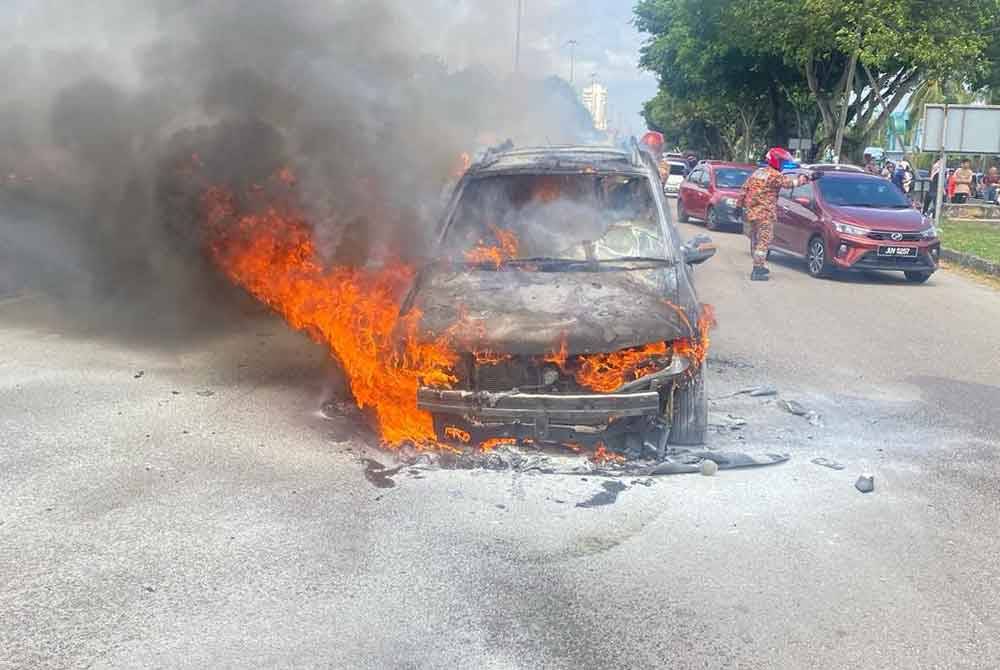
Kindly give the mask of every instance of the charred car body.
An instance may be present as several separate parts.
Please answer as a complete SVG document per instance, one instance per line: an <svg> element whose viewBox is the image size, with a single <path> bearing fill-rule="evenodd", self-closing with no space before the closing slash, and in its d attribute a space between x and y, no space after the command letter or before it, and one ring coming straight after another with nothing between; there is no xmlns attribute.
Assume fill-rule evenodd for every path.
<svg viewBox="0 0 1000 670"><path fill-rule="evenodd" d="M420 271L403 305L403 313L419 309L421 337L437 337L449 331L461 352L449 383L423 385L418 392L418 407L433 414L438 439L477 443L493 440L592 445L603 443L613 448L654 443L698 444L704 441L707 419L703 364L708 318L692 284L692 266L711 257L715 250L704 236L684 246L669 216L655 163L633 143L630 148L568 147L489 151L467 171L455 188L439 232L434 260Z"/></svg>

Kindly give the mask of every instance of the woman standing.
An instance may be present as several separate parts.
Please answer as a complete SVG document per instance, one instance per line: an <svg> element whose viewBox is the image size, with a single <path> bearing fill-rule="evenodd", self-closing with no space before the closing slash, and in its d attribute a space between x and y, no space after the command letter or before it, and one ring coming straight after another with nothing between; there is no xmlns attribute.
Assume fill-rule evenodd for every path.
<svg viewBox="0 0 1000 670"><path fill-rule="evenodd" d="M971 162L968 160L963 160L960 167L954 174L955 185L953 202L960 204L965 203L971 195L974 175L971 169Z"/></svg>

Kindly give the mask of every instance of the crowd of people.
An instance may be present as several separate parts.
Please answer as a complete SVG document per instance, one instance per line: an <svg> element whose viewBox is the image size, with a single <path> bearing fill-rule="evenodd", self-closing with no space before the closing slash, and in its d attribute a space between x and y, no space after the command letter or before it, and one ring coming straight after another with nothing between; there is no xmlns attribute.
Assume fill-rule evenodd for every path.
<svg viewBox="0 0 1000 670"><path fill-rule="evenodd" d="M985 174L978 175L972 171L972 162L966 159L962 161L958 168L949 171L945 188L945 201L957 204L963 204L976 197L987 202L1000 204L1000 168L995 165L989 168ZM864 157L864 168L866 172L888 178L906 194L912 198L918 178L912 164L905 158L895 163L886 160L880 168L871 155L866 153ZM929 184L924 196L923 209L925 213L932 211L936 198L940 168L940 161L935 161L929 173Z"/></svg>

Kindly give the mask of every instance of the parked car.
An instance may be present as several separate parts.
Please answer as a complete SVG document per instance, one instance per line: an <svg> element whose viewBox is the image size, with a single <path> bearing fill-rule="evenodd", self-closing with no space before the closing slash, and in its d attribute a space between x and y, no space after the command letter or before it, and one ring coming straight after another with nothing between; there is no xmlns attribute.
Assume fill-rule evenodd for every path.
<svg viewBox="0 0 1000 670"><path fill-rule="evenodd" d="M669 197L676 197L679 191L680 185L684 180L689 170L687 164L684 160L674 159L666 159L666 163L668 167L669 173L667 174L663 184L664 193Z"/></svg>
<svg viewBox="0 0 1000 670"><path fill-rule="evenodd" d="M775 250L805 258L809 274L817 277L829 275L836 270L901 270L909 282L923 283L937 270L940 248L937 232L931 221L920 213L902 192L888 180L869 174L840 171L819 172L818 178L794 189L783 189L779 196L777 218L772 246Z"/></svg>
<svg viewBox="0 0 1000 670"><path fill-rule="evenodd" d="M739 199L743 185L749 176L755 171L756 167L748 164L713 161L703 161L697 165L680 186L677 206L679 222L687 222L693 218L703 221L709 230L715 231L725 227L742 231L739 209Z"/></svg>
<svg viewBox="0 0 1000 670"><path fill-rule="evenodd" d="M704 315L694 287L693 265L709 259L716 250L703 235L683 246L658 183L657 167L646 153L591 147L547 147L489 153L460 179L441 228L432 261L419 272L402 307L404 316L412 310L421 313L418 338L432 340L447 332L457 333L459 356L447 385L424 381L418 391L418 406L432 415L439 439L478 443L494 439L577 444L634 445L666 436L675 444L703 443L707 428L707 405L701 353L690 345L701 341Z"/></svg>

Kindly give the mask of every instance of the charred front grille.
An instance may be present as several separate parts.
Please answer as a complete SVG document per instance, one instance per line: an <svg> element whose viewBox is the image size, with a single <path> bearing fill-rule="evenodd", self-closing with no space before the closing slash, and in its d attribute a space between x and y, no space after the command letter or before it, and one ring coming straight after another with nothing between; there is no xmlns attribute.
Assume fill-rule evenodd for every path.
<svg viewBox="0 0 1000 670"><path fill-rule="evenodd" d="M536 362L528 358L515 356L495 363L472 363L472 389L479 391L507 391L515 388L522 389L534 389L542 386L542 367Z"/></svg>
<svg viewBox="0 0 1000 670"><path fill-rule="evenodd" d="M866 236L869 238L875 240L902 241L908 241L910 242L919 241L923 239L919 232L913 233L901 233L902 237L898 239L893 238L893 235L898 235L898 233L879 231L872 231Z"/></svg>

